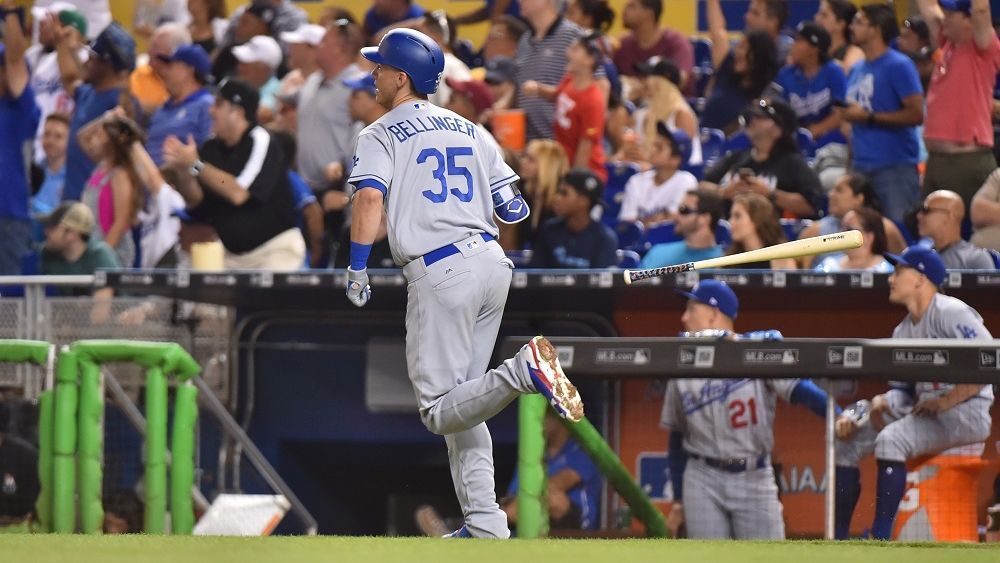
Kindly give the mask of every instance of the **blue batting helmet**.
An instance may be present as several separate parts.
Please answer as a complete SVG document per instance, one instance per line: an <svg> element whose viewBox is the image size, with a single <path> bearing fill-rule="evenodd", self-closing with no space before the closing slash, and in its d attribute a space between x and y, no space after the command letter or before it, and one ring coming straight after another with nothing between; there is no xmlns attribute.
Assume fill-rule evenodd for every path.
<svg viewBox="0 0 1000 563"><path fill-rule="evenodd" d="M444 66L444 56L440 47L431 39L422 33L408 29L396 29L386 34L377 47L366 47L361 50L361 54L367 59L375 63L395 67L408 75L416 92L423 94L430 94L436 92Z"/></svg>

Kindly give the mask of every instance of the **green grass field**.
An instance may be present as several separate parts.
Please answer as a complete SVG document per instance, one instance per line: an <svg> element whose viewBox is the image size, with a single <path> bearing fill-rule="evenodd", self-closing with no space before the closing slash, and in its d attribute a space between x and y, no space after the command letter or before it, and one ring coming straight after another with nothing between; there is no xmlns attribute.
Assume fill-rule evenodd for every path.
<svg viewBox="0 0 1000 563"><path fill-rule="evenodd" d="M118 536L57 536L37 535L0 535L0 562L44 563L60 561L116 563L120 562L181 563L335 562L484 563L610 562L615 563L651 562L660 563L680 562L709 563L725 562L800 563L918 563L999 562L1000 544L976 545L805 542L723 542L652 540L527 540L495 541L410 538L287 537L253 538Z"/></svg>

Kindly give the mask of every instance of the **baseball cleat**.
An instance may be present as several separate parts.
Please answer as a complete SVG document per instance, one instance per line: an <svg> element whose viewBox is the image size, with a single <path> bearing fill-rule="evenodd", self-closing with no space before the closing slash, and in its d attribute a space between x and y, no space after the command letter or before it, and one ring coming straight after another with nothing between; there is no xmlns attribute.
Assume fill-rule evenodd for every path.
<svg viewBox="0 0 1000 563"><path fill-rule="evenodd" d="M443 535L442 538L448 539L467 538L471 538L473 537L464 524L463 526L451 533Z"/></svg>
<svg viewBox="0 0 1000 563"><path fill-rule="evenodd" d="M537 336L531 340L527 346L528 357L526 361L528 371L535 389L546 398L560 416L573 422L578 422L584 418L584 409L582 400L577 390L564 373L559 363L557 350L545 337Z"/></svg>

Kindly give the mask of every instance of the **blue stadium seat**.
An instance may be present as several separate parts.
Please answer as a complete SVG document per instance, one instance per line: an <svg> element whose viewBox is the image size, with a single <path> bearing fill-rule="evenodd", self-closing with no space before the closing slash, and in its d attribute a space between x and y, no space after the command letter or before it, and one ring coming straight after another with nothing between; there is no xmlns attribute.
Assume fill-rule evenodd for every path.
<svg viewBox="0 0 1000 563"><path fill-rule="evenodd" d="M606 166L608 177L603 196L604 208L601 222L612 228L616 227L619 213L626 183L630 177L639 171L638 165L625 162L608 162Z"/></svg>
<svg viewBox="0 0 1000 563"><path fill-rule="evenodd" d="M747 150L751 148L751 143L749 138L744 129L740 129L727 138L724 147L724 153L727 154L736 151Z"/></svg>
<svg viewBox="0 0 1000 563"><path fill-rule="evenodd" d="M702 153L704 165L706 169L714 165L724 154L726 142L726 138L724 132L718 129L708 128L702 128L700 131L700 138L702 146Z"/></svg>
<svg viewBox="0 0 1000 563"><path fill-rule="evenodd" d="M731 225L725 219L720 219L715 230L716 243L725 248L732 244L732 234Z"/></svg>
<svg viewBox="0 0 1000 563"><path fill-rule="evenodd" d="M644 238L647 249L653 245L663 243L673 242L683 239L675 231L675 221L664 221L654 224L646 229Z"/></svg>
<svg viewBox="0 0 1000 563"><path fill-rule="evenodd" d="M514 250L506 251L506 255L513 263L515 267L527 267L529 264L532 257L532 250L528 249L524 249L522 250Z"/></svg>
<svg viewBox="0 0 1000 563"><path fill-rule="evenodd" d="M617 223L614 229L618 237L619 244L619 248L629 250L641 250L644 242L644 237L645 229L643 223L636 221L627 221Z"/></svg>
<svg viewBox="0 0 1000 563"><path fill-rule="evenodd" d="M711 54L712 43L709 39L700 37L693 37L689 38L694 50L694 66L692 79L695 80L695 93L697 97L703 98L709 82L713 73L712 57Z"/></svg>
<svg viewBox="0 0 1000 563"><path fill-rule="evenodd" d="M808 129L801 127L797 129L797 141L801 152L804 158L811 162L816 157L816 149L815 142L811 133Z"/></svg>
<svg viewBox="0 0 1000 563"><path fill-rule="evenodd" d="M783 232L789 241L798 239L800 232L812 224L812 220L806 219L801 219L781 218L780 222Z"/></svg>
<svg viewBox="0 0 1000 563"><path fill-rule="evenodd" d="M616 251L617 261L617 268L637 268L641 262L641 257L637 252L633 250L620 249Z"/></svg>

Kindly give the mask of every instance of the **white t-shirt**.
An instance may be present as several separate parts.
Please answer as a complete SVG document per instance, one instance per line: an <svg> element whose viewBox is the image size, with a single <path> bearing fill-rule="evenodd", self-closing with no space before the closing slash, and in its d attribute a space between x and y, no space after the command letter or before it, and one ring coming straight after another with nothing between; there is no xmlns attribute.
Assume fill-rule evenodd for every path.
<svg viewBox="0 0 1000 563"><path fill-rule="evenodd" d="M49 115L56 112L71 114L74 108L74 101L67 93L62 83L58 67L56 51L45 53L42 45L36 44L27 49L25 56L31 74L29 83L35 95L35 99L41 111L41 116L34 143L34 162L40 162L45 159L41 141L45 118ZM78 50L78 57L81 63L85 62L87 57L87 49Z"/></svg>
<svg viewBox="0 0 1000 563"><path fill-rule="evenodd" d="M438 87L435 93L429 95L428 100L431 103L440 107L446 106L451 97L451 88L447 85L446 80L448 78L461 81L467 81L471 79L471 73L467 65L451 53L445 53L444 58L444 67Z"/></svg>
<svg viewBox="0 0 1000 563"><path fill-rule="evenodd" d="M642 220L647 217L663 212L675 213L687 192L697 188L698 182L697 178L689 172L678 170L664 183L657 185L655 181L656 170L652 169L632 176L627 182L618 218L619 221L629 221Z"/></svg>
<svg viewBox="0 0 1000 563"><path fill-rule="evenodd" d="M149 200L146 207L139 212L139 217L141 228L141 235L140 242L143 268L153 268L167 252L179 243L180 220L172 213L177 209L182 209L186 206L183 197L169 185L164 184L160 189L156 197Z"/></svg>

